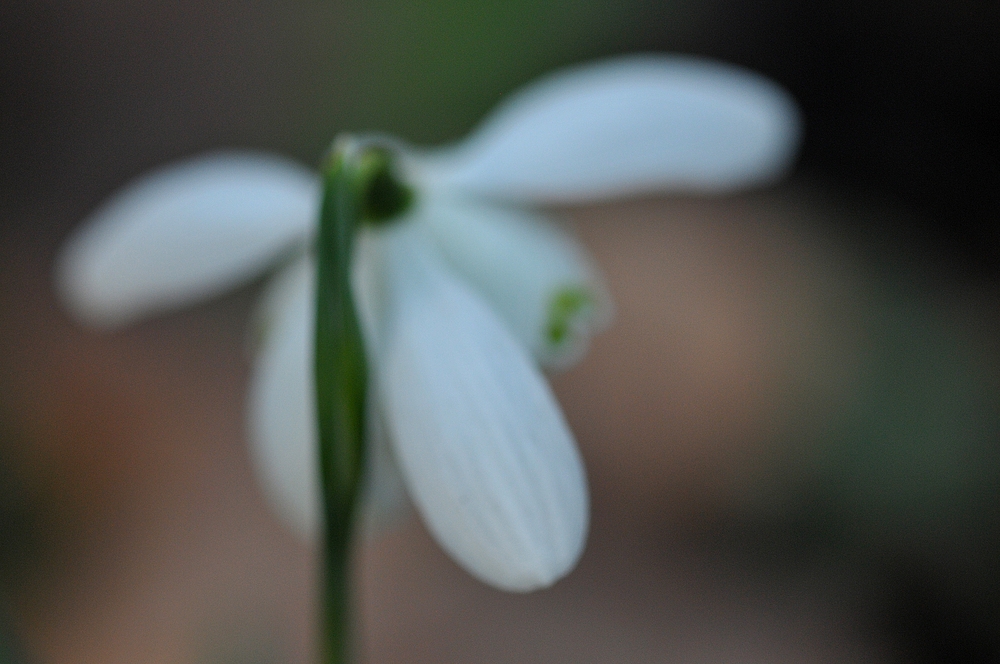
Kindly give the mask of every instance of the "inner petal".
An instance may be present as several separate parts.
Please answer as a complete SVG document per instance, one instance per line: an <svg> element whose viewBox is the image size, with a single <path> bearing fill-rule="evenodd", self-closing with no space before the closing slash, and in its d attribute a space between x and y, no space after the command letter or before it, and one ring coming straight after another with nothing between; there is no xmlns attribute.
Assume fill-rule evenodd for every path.
<svg viewBox="0 0 1000 664"><path fill-rule="evenodd" d="M544 365L550 367L565 367L582 356L591 336L605 327L611 318L611 302L599 273L580 244L567 232L541 214L519 208L481 203L457 197L429 195L416 216L429 230L448 263L484 295L518 340Z"/></svg>

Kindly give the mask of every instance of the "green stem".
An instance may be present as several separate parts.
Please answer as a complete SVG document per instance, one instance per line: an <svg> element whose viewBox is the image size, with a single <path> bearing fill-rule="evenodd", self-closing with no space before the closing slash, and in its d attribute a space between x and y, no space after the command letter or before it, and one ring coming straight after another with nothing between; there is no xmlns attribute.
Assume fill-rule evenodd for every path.
<svg viewBox="0 0 1000 664"><path fill-rule="evenodd" d="M363 461L367 370L362 337L350 287L350 266L354 235L360 219L357 172L350 162L350 155L334 153L323 168L324 187L317 252L318 264L317 310L315 338L315 368L318 423L325 523L324 552L325 564L322 661L328 664L341 664L348 661L349 619L349 564L355 506Z"/></svg>
<svg viewBox="0 0 1000 664"><path fill-rule="evenodd" d="M365 452L367 368L363 339L350 283L351 259L355 235L360 225L381 225L399 218L412 206L413 192L395 177L392 151L374 141L339 140L323 167L324 190L317 250L318 268L315 341L315 372L321 472L325 515L324 554L324 592L322 661L328 664L344 664L349 658L350 561L355 512Z"/></svg>

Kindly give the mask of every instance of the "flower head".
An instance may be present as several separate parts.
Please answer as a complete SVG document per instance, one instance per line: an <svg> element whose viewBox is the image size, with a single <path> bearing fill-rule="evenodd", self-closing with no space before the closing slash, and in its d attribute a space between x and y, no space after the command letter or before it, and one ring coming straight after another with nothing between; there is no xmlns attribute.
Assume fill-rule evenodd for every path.
<svg viewBox="0 0 1000 664"><path fill-rule="evenodd" d="M571 433L538 367L563 367L575 361L610 316L610 301L598 273L578 243L531 204L588 201L611 196L666 190L723 191L773 180L787 166L798 141L798 117L788 96L767 80L738 69L695 59L648 56L616 59L554 75L515 95L461 145L419 152L387 139L381 142L394 156L399 176L415 192L411 206L395 223L359 230L352 264L352 285L373 370L370 482L374 500L391 492L397 475L440 544L474 576L506 590L528 590L549 585L572 568L583 549L589 516L585 472ZM254 153L226 153L199 158L150 174L127 187L96 212L67 245L59 263L58 286L79 319L102 327L119 325L225 291L285 260L263 294L257 318L261 339L248 406L253 454L265 485L280 512L303 532L313 533L319 520L314 391L311 367L316 273L311 252L319 204L319 183L314 173L279 158Z"/></svg>

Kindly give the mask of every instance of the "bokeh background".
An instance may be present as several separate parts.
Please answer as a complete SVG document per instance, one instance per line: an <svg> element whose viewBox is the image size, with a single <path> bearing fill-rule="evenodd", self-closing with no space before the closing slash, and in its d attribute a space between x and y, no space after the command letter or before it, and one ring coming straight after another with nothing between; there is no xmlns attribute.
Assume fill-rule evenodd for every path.
<svg viewBox="0 0 1000 664"><path fill-rule="evenodd" d="M147 168L213 148L248 147L277 151L312 165L339 131L379 129L425 145L458 139L506 93L554 67L618 53L651 51L702 54L757 69L786 86L802 105L806 129L801 158L787 181L768 190L711 200L673 195L561 211L598 258L617 302L617 321L582 364L553 381L586 458L593 494L592 535L580 568L550 590L526 596L502 595L468 578L444 556L413 517L365 541L360 551L358 633L365 662L1000 662L1000 368L997 339L1000 297L1000 139L995 121L1000 75L1000 7L995 2L719 0L511 1L298 0L4 0L0 16L0 662L307 662L313 656L315 551L275 521L255 486L243 442L243 398L248 370L245 327L257 287L109 335L87 332L66 318L51 291L51 261L65 233L108 194Z"/></svg>

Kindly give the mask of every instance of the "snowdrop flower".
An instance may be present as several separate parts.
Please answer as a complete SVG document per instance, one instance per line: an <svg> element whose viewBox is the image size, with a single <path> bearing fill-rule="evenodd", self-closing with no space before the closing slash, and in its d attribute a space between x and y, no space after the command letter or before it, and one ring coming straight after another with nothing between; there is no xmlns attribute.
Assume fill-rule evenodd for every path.
<svg viewBox="0 0 1000 664"><path fill-rule="evenodd" d="M572 435L538 367L565 367L581 355L589 338L607 322L611 307L599 276L579 244L532 205L590 201L609 197L668 190L722 192L772 181L786 169L797 145L799 125L795 105L779 87L749 71L685 57L643 56L614 59L557 73L512 96L460 145L421 152L384 140L415 199L398 222L359 230L352 264L352 285L373 370L370 481L375 499L392 493L398 476L438 542L471 574L502 589L525 591L549 585L569 571L581 554L589 522L585 473ZM194 159L144 176L109 199L68 242L58 264L57 286L78 319L99 327L119 326L223 292L271 269L275 271L262 296L256 323L261 340L247 406L253 455L264 484L279 512L303 533L315 533L319 520L312 341L316 274L312 252L321 188L314 173L280 158L256 153L224 153Z"/></svg>

